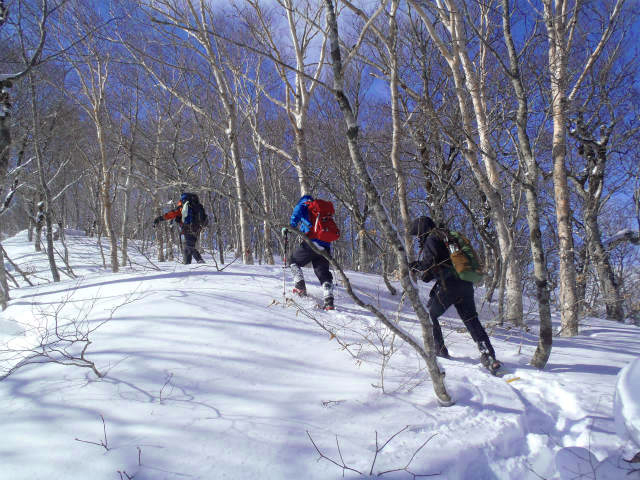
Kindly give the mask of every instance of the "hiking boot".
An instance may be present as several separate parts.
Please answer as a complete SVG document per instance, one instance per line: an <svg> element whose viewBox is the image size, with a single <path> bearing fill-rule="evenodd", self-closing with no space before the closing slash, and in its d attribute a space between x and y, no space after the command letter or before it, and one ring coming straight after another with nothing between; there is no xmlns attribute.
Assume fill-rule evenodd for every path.
<svg viewBox="0 0 640 480"><path fill-rule="evenodd" d="M493 374L495 375L502 366L502 363L498 361L489 354L487 353L482 353L480 360L483 366Z"/></svg>
<svg viewBox="0 0 640 480"><path fill-rule="evenodd" d="M333 310L335 309L334 305L334 301L333 297L327 297L325 298L324 299L324 305L323 309L328 311L329 310Z"/></svg>
<svg viewBox="0 0 640 480"><path fill-rule="evenodd" d="M299 281L294 284L293 293L299 296L303 297L307 295L306 289L306 285L304 280L300 280L302 281Z"/></svg>

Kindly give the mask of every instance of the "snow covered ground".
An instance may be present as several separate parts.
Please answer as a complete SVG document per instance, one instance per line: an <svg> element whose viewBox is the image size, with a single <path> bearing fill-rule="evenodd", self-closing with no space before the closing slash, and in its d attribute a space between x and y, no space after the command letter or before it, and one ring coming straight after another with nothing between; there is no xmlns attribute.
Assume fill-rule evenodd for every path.
<svg viewBox="0 0 640 480"><path fill-rule="evenodd" d="M497 351L512 373L504 378L492 377L478 365L478 353L452 308L442 321L447 345L454 359L440 361L446 372L446 385L456 404L448 409L438 406L421 359L397 338L393 339L368 312L357 307L339 285L335 313L316 310L313 299L285 307L282 303L282 267L234 264L219 272L213 265L152 264L132 251L134 265L115 275L104 269L95 239L76 234L68 235L72 269L79 278L49 284L45 254L34 252L24 232L2 243L9 255L39 285L27 286L16 271L11 271L22 287L11 291L10 307L0 314L0 342L13 351L0 353L0 367L5 370L16 361L15 350L35 348L44 336L60 332L79 334L93 328L85 355L105 376L99 379L91 369L50 363L25 365L0 383L0 480L161 479L311 479L366 478L413 479L415 474L447 479L639 479L640 472L624 461L637 452L616 434L613 403L618 371L640 355L640 333L637 327L590 318L583 321L579 338L556 338L548 368L540 372L527 365L536 345L534 313L529 314L531 333L491 326L491 305L482 305L481 315ZM422 338L412 309L388 294L380 277L350 272L355 288L368 301L380 306L417 338ZM311 269L305 271L311 294L322 294ZM383 370L381 352L393 348L393 353ZM429 286L423 285L420 293L427 296Z"/></svg>

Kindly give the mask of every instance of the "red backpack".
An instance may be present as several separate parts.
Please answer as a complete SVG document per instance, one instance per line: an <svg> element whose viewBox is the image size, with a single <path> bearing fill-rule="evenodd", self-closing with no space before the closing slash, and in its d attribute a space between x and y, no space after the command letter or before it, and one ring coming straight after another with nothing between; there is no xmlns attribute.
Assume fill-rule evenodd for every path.
<svg viewBox="0 0 640 480"><path fill-rule="evenodd" d="M333 218L335 211L332 202L318 199L312 201L306 202L309 214L309 220L313 225L308 235L309 239L317 239L324 242L333 242L340 238L340 231Z"/></svg>

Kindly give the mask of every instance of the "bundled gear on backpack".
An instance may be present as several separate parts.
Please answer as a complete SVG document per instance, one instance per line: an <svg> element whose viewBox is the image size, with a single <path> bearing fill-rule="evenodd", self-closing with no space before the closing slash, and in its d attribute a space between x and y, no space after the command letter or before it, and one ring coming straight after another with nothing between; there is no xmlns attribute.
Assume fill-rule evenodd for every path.
<svg viewBox="0 0 640 480"><path fill-rule="evenodd" d="M476 284L482 282L484 278L484 274L481 262L477 254L468 238L459 232L441 229L437 229L437 234L441 235L449 251L449 258L458 277L462 280Z"/></svg>
<svg viewBox="0 0 640 480"><path fill-rule="evenodd" d="M208 218L203 206L199 201L197 194L191 193L183 193L181 196L181 201L182 207L181 216L183 225L190 225L192 229L198 229L206 227L208 224Z"/></svg>
<svg viewBox="0 0 640 480"><path fill-rule="evenodd" d="M428 217L419 217L412 222L409 229L410 234L418 237L420 248L419 258L423 255L425 248L432 250L427 252L434 257L445 258L430 266L430 272L425 270L425 274L431 278L438 274L447 276L452 270L459 279L476 284L481 282L484 277L483 268L479 257L468 238L459 232L436 226L432 219ZM433 251L432 243L427 241L428 235L434 235L445 243L448 253L448 258Z"/></svg>

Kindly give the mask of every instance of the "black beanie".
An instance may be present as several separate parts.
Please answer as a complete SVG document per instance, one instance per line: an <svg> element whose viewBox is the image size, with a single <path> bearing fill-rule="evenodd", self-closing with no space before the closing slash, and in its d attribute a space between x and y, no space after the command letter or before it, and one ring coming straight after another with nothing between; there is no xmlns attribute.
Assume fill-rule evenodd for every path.
<svg viewBox="0 0 640 480"><path fill-rule="evenodd" d="M420 237L429 233L436 226L433 220L426 216L420 216L412 221L409 228L409 234L411 235Z"/></svg>

